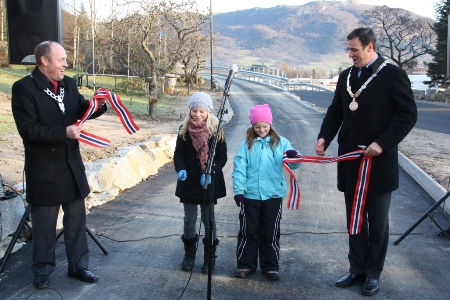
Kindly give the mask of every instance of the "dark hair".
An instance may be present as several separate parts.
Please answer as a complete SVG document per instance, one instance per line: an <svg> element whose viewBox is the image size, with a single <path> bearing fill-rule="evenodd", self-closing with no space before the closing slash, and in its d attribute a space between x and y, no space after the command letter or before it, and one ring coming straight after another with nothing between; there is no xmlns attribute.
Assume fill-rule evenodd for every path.
<svg viewBox="0 0 450 300"><path fill-rule="evenodd" d="M278 134L271 124L270 129L268 135L272 136L271 137L269 144L272 150L276 148L280 142L280 138ZM253 126L249 128L248 127L246 134L246 140L248 147L248 149L251 149L254 141L259 136L255 131L253 127Z"/></svg>
<svg viewBox="0 0 450 300"><path fill-rule="evenodd" d="M376 50L376 46L377 38L375 34L371 28L358 28L354 30L347 36L347 41L350 40L355 39L353 38L358 37L364 48L370 44L368 43L373 43L374 50Z"/></svg>
<svg viewBox="0 0 450 300"><path fill-rule="evenodd" d="M44 56L48 59L47 60L51 61L51 57L50 54L51 50L51 46L57 42L51 41L46 41L42 42L36 46L34 52L35 58L37 65L41 65L42 64L40 60L41 57Z"/></svg>

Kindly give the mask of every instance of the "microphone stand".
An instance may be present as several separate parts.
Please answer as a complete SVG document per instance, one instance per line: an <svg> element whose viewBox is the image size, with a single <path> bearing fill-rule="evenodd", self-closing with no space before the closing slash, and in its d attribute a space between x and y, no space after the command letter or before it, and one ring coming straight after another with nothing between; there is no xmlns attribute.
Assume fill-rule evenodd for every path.
<svg viewBox="0 0 450 300"><path fill-rule="evenodd" d="M211 298L212 265L213 258L212 257L212 250L214 241L213 239L214 205L214 184L215 166L214 162L215 152L218 140L219 134L225 125L223 119L224 113L227 113L225 106L226 101L229 95L229 90L232 82L232 78L235 70L234 69L230 71L230 74L226 81L224 88L221 105L217 115L219 122L216 133L212 140L211 145L209 149L209 153L205 175L205 179L203 187L207 192L208 188L208 183L211 176L211 187L209 190L210 194L209 213L209 222L208 245L207 252L208 250L208 280L207 299L210 300ZM205 194L206 197L206 191Z"/></svg>

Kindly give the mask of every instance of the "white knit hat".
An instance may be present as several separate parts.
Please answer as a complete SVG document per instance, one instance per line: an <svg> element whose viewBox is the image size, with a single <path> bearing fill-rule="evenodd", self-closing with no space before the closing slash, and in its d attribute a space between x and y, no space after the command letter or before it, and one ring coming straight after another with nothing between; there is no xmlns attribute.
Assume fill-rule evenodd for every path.
<svg viewBox="0 0 450 300"><path fill-rule="evenodd" d="M188 105L189 109L196 108L201 108L205 109L211 113L213 110L213 106L212 99L210 95L204 92L196 92L191 97Z"/></svg>

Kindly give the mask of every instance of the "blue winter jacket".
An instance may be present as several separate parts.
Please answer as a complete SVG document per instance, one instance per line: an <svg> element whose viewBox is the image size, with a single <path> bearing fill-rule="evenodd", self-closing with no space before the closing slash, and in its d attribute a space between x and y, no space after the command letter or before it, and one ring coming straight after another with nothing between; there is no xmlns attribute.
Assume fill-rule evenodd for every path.
<svg viewBox="0 0 450 300"><path fill-rule="evenodd" d="M287 192L286 183L283 174L283 169L282 165L283 155L285 151L293 149L289 141L285 138L280 136L280 144L273 150L271 149L269 143L271 137L269 136L264 139L260 137L256 138L251 149L249 149L246 140L241 144L233 160L234 168L232 173L233 183L233 189L234 195L243 194L245 198L257 200L267 200L271 198L283 198ZM291 169L297 169L301 164L290 164Z"/></svg>

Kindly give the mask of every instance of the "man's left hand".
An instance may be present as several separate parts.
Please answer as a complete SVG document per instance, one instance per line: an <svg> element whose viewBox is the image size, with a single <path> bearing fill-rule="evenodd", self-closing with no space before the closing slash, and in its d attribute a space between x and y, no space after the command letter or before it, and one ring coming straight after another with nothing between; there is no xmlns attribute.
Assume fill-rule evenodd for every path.
<svg viewBox="0 0 450 300"><path fill-rule="evenodd" d="M381 154L384 151L383 148L380 147L378 143L374 142L368 146L364 152L364 155L369 156L377 156Z"/></svg>
<svg viewBox="0 0 450 300"><path fill-rule="evenodd" d="M99 108L100 107L106 103L107 99L106 97L104 98L96 98ZM98 94L98 90L97 90L94 92L94 96L96 96Z"/></svg>

